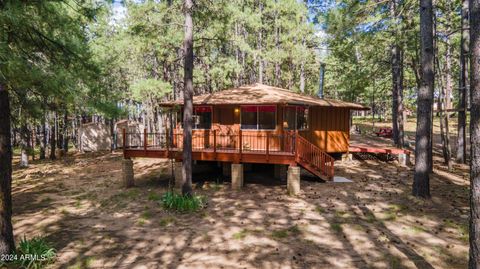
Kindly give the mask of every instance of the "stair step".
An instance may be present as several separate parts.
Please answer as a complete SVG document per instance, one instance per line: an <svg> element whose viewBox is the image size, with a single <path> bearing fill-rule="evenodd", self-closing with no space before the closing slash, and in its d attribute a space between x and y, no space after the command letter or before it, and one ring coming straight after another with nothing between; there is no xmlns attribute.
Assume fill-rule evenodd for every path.
<svg viewBox="0 0 480 269"><path fill-rule="evenodd" d="M317 176L323 180L327 181L331 181L332 179L328 177L329 176L323 174L319 169L312 165L306 162L300 160L300 161L297 162L298 164L313 174Z"/></svg>

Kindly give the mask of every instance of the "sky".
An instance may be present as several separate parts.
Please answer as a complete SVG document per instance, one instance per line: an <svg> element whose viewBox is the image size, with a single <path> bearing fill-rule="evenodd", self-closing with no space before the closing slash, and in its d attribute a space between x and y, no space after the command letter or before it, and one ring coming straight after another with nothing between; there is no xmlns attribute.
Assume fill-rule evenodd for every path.
<svg viewBox="0 0 480 269"><path fill-rule="evenodd" d="M114 24L120 21L126 17L127 11L126 7L124 5L122 0L113 0L113 13L112 24Z"/></svg>

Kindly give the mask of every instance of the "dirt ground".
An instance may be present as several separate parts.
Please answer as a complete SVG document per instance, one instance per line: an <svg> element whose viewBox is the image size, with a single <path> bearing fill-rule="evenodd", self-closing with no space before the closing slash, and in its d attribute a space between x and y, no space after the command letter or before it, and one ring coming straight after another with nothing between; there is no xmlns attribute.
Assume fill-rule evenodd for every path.
<svg viewBox="0 0 480 269"><path fill-rule="evenodd" d="M74 154L54 162L33 161L28 169L21 169L15 163L13 186L14 218L14 230L17 240L24 236L44 235L59 252L54 268L466 268L468 252L468 167L455 165L453 173L447 172L438 158L431 180L432 199L428 201L413 198L410 194L413 175L411 168L400 167L394 162L387 163L377 160L356 160L346 163L336 162L336 175L352 179L352 183L323 182L302 177L302 193L297 197L287 196L286 183L275 179L268 174L249 173L245 175L246 186L239 192L230 190L230 181L219 174L196 175L195 192L208 198L208 207L196 213L184 214L167 212L158 204L158 198L167 190L171 176L171 163L165 160L139 159L134 160L136 188L124 189L121 184L121 153L99 154Z"/></svg>

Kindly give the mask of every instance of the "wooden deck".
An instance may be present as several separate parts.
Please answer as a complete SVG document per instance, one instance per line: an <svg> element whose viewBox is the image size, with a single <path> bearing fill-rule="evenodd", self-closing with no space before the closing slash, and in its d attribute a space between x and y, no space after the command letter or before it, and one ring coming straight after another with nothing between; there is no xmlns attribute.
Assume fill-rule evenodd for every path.
<svg viewBox="0 0 480 269"><path fill-rule="evenodd" d="M393 141L389 138L385 138L373 136L357 135L351 135L351 139L349 147L349 152L355 153L356 152L374 153L389 154L396 154L394 155L403 154L410 155L411 151L406 149L402 149L396 148L391 145Z"/></svg>
<svg viewBox="0 0 480 269"><path fill-rule="evenodd" d="M245 151L241 152L232 150L225 150L219 149L215 151L211 149L192 149L192 156L193 160L212 161L228 162L239 163L243 162L254 163L265 163L280 164L295 165L295 155L289 152L272 152L267 155L266 151ZM172 148L167 151L167 148L155 147L148 147L147 150L140 148L127 148L124 152L124 157L127 158L137 157L158 158L166 158L178 160L182 160L182 148Z"/></svg>
<svg viewBox="0 0 480 269"><path fill-rule="evenodd" d="M212 134L192 135L192 160L240 163L262 163L269 164L300 165L315 175L325 180L333 180L334 172L334 159L301 136L292 132L279 135L274 133L258 134L242 134L242 130L237 134L218 134L212 130ZM149 158L168 158L182 161L183 134L157 133L127 133L123 131L123 150L124 158L144 157Z"/></svg>

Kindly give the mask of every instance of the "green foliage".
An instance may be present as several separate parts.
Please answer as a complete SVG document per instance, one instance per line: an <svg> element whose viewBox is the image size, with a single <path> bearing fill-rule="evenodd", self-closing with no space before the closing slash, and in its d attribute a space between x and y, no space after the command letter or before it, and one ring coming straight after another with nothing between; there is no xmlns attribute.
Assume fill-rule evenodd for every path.
<svg viewBox="0 0 480 269"><path fill-rule="evenodd" d="M194 195L188 196L190 195L183 195L173 191L168 191L163 195L162 200L162 204L165 209L170 210L181 212L192 212L197 211L205 206L205 198L201 196Z"/></svg>
<svg viewBox="0 0 480 269"><path fill-rule="evenodd" d="M17 259L12 263L19 268L34 269L45 268L49 264L53 263L56 257L56 250L50 246L50 244L42 237L34 237L29 240L24 237L20 242L16 253Z"/></svg>
<svg viewBox="0 0 480 269"><path fill-rule="evenodd" d="M242 230L238 232L233 234L233 239L240 240L244 239L248 234L248 230L246 229L242 229Z"/></svg>
<svg viewBox="0 0 480 269"><path fill-rule="evenodd" d="M159 201L163 198L162 197L160 194L153 192L149 192L147 199L150 201Z"/></svg>
<svg viewBox="0 0 480 269"><path fill-rule="evenodd" d="M294 236L299 235L301 231L297 225L294 225L286 229L284 229L274 230L271 234L272 237L275 238L281 239L286 238L290 236Z"/></svg>
<svg viewBox="0 0 480 269"><path fill-rule="evenodd" d="M14 117L13 121L24 122L28 119L41 119L42 111L48 108L53 109L60 107L66 108L70 105L95 99L99 102L101 92L99 81L100 71L96 63L92 61L85 28L87 23L91 21L95 13L96 6L89 1L41 1L35 2L5 1L0 14L0 23L5 26L2 30L2 42L0 42L0 58L3 63L0 67L0 82L11 91L12 108L22 113L11 113Z"/></svg>
<svg viewBox="0 0 480 269"><path fill-rule="evenodd" d="M251 83L258 80L260 58L263 65L263 82L296 90L300 87L300 73L302 69L308 88L316 85L318 80L318 61L315 48L318 43L313 24L307 21L308 13L305 3L294 0L276 1L271 0L255 2L238 0L230 1L222 0L215 4L202 0L195 4L194 15L195 38L194 43L195 64L194 73L195 92L200 93L223 89L236 85ZM98 21L92 26L93 38L91 43L96 56L100 61L108 63L108 72L111 79L112 90L119 91L123 97L141 102L147 106L147 110L152 109L153 99L146 104L145 95L157 100L174 91L178 94L181 90L183 69L179 63L183 38L183 13L181 1L172 1L170 6L167 1L131 1L125 3L129 16L112 24L113 13L111 5L106 5L102 10ZM261 40L258 34L261 30L262 34Z"/></svg>
<svg viewBox="0 0 480 269"><path fill-rule="evenodd" d="M131 88L132 92L132 96L136 101L141 102L147 100L151 100L149 99L155 100L164 96L164 94L171 92L171 85L167 83L160 80L150 79L145 79L136 82Z"/></svg>
<svg viewBox="0 0 480 269"><path fill-rule="evenodd" d="M324 60L327 66L325 91L326 96L370 104L375 109L377 114L387 114L391 109L392 70L391 55L391 49L393 45L397 45L403 50L404 96L405 106L410 109L415 109L416 91L420 82L418 75L420 64L419 15L418 17L419 1L378 1L369 0L365 1L345 0L339 5L334 5L318 14L325 29L324 43L328 51ZM460 1L440 0L435 3L437 55L441 72L445 72L445 57L447 49L447 38L450 39L453 60L459 58ZM451 76L454 78L458 77L458 65L454 64ZM396 9L398 16L392 16L392 6L393 2L397 3ZM438 86L443 78L437 76Z"/></svg>
<svg viewBox="0 0 480 269"><path fill-rule="evenodd" d="M340 223L332 223L331 222L330 227L334 232L339 233L343 231L342 224Z"/></svg>

